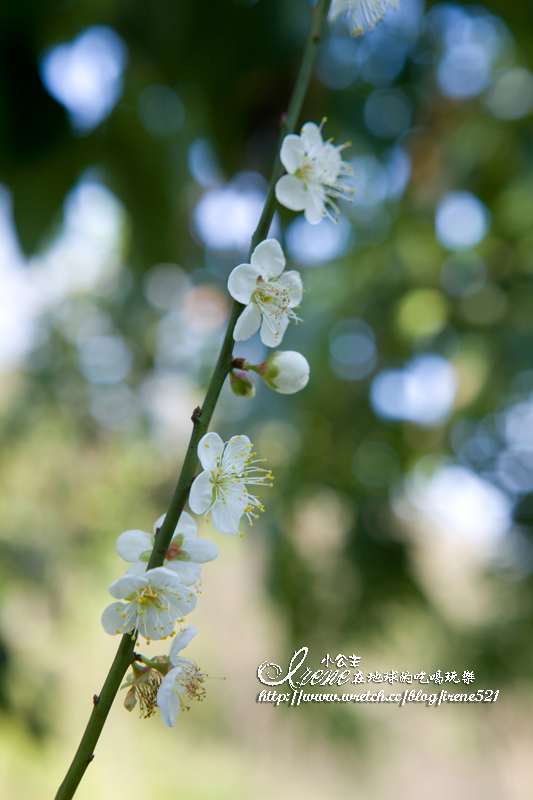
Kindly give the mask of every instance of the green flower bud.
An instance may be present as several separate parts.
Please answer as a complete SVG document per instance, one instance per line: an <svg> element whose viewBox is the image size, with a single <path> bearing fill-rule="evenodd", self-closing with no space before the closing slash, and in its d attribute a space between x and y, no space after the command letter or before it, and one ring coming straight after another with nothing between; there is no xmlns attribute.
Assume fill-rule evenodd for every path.
<svg viewBox="0 0 533 800"><path fill-rule="evenodd" d="M230 386L233 393L240 397L253 398L255 395L255 387L252 379L246 371L237 369L233 369L230 374Z"/></svg>

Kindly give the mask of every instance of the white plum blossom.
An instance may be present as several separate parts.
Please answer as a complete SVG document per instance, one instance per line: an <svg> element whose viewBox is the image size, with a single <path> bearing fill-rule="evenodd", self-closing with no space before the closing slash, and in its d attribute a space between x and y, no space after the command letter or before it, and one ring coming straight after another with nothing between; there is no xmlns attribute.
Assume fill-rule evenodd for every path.
<svg viewBox="0 0 533 800"><path fill-rule="evenodd" d="M169 659L173 667L163 679L157 692L157 702L163 723L168 727L173 727L176 718L181 710L188 709L187 700L203 700L205 693L203 685L206 676L200 672L195 662L177 655L197 634L197 629L193 626L188 626L174 638L170 650Z"/></svg>
<svg viewBox="0 0 533 800"><path fill-rule="evenodd" d="M340 212L335 202L336 198L349 198L354 192L351 183L352 166L341 159L341 151L351 143L336 146L330 141L324 142L321 133L325 118L319 126L312 122L307 122L302 128L300 135L290 134L284 138L280 153L280 159L288 174L281 177L277 182L275 188L276 198L281 204L294 211L304 211L306 220L312 224L318 224L326 215L337 222L337 217Z"/></svg>
<svg viewBox="0 0 533 800"><path fill-rule="evenodd" d="M254 368L269 387L282 394L293 394L304 388L308 384L310 371L309 363L303 355L295 351L276 351L262 364Z"/></svg>
<svg viewBox="0 0 533 800"><path fill-rule="evenodd" d="M201 568L199 564L213 560L218 556L219 550L217 546L205 539L197 538L197 528L195 520L186 512L182 512L176 527L164 561L164 567L176 573L183 585L188 586L196 583L201 573ZM147 567L154 544L156 534L163 524L166 515L162 515L153 525L153 534L139 530L128 530L119 535L116 542L116 552L123 560L133 564L126 570L126 574L143 575L146 571Z"/></svg>
<svg viewBox="0 0 533 800"><path fill-rule="evenodd" d="M247 491L246 485L258 485L273 479L271 472L255 465L265 461L253 460L253 446L245 435L234 436L225 444L217 433L208 433L200 441L198 447L198 456L204 471L197 476L192 485L189 500L190 509L197 514L204 514L207 520L210 513L213 525L219 532L231 535L238 533L239 524L242 516L246 515L251 525L253 518L258 518L254 510L264 511L261 502Z"/></svg>
<svg viewBox="0 0 533 800"><path fill-rule="evenodd" d="M233 298L246 306L236 323L233 335L236 341L248 339L260 328L260 335L264 344L270 347L275 347L280 343L290 320L297 322L299 319L293 309L298 307L302 297L303 289L300 273L293 270L284 272L286 260L279 242L274 239L267 239L260 243L253 251L250 264L242 264L234 268L228 279L228 291Z"/></svg>
<svg viewBox="0 0 533 800"><path fill-rule="evenodd" d="M176 573L164 567L160 567L148 571L143 575L124 575L109 586L109 593L117 599L124 598L125 602L114 602L105 609L102 615L102 623L106 632L112 635L129 633L136 630L149 641L167 638L173 631L176 621L195 609L197 598L193 589L182 584Z"/></svg>
<svg viewBox="0 0 533 800"><path fill-rule="evenodd" d="M385 15L388 6L394 8L398 8L398 0L333 0L329 12L329 18L332 23L346 12L353 36L360 35L366 29L372 31Z"/></svg>

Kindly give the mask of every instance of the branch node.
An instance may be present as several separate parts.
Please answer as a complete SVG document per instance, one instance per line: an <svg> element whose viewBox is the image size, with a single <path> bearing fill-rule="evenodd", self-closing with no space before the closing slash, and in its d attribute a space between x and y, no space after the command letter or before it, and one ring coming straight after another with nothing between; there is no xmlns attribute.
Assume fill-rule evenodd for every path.
<svg viewBox="0 0 533 800"><path fill-rule="evenodd" d="M201 410L200 406L197 406L194 410L192 414L191 418L193 422L197 421L200 418L201 414Z"/></svg>
<svg viewBox="0 0 533 800"><path fill-rule="evenodd" d="M86 760L87 764L90 764L94 758L95 757L94 754L91 754Z"/></svg>
<svg viewBox="0 0 533 800"><path fill-rule="evenodd" d="M94 694L93 697L93 705L98 705L100 700L99 696L96 694Z"/></svg>

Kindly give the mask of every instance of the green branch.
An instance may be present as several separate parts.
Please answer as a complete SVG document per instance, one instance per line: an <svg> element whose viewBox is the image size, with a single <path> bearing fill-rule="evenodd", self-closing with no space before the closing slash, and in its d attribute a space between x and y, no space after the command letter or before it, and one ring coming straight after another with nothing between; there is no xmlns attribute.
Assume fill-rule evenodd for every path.
<svg viewBox="0 0 533 800"><path fill-rule="evenodd" d="M207 431L224 382L231 368L233 344L233 330L244 306L235 301L232 308L222 348L201 409L197 409L192 415L193 429L178 482L163 524L157 535L147 570L162 566L176 526L187 500L197 467L197 447L200 440ZM74 795L87 767L94 757L93 753L114 699L120 687L124 674L132 662L136 636L128 633L122 637L117 653L100 694L94 698L94 707L84 734L69 770L54 800L70 800ZM312 11L312 25L300 68L287 113L282 119L280 145L285 135L295 131L311 76L316 52L326 20L330 0L319 0ZM278 148L266 201L256 230L252 236L250 254L260 241L267 237L275 210L275 184L283 172Z"/></svg>

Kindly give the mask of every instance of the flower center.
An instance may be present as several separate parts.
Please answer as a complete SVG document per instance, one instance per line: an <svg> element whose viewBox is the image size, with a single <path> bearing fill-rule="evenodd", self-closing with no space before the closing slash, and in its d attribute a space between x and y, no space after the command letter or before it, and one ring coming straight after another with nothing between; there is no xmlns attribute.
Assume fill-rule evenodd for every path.
<svg viewBox="0 0 533 800"><path fill-rule="evenodd" d="M302 180L307 184L313 177L314 165L313 161L307 157L305 157L303 162L296 172L294 173L296 177Z"/></svg>
<svg viewBox="0 0 533 800"><path fill-rule="evenodd" d="M156 590L151 587L146 587L138 592L137 602L141 605L145 605L153 603L157 600L158 594Z"/></svg>
<svg viewBox="0 0 533 800"><path fill-rule="evenodd" d="M259 277L257 281L257 286L253 293L253 300L256 304L265 308L272 313L280 312L282 313L287 312L290 302L289 292L275 280L264 281Z"/></svg>
<svg viewBox="0 0 533 800"><path fill-rule="evenodd" d="M252 526L252 519L257 519L258 515L252 512L256 510L264 511L264 507L258 498L248 492L246 485L255 485L264 484L265 480L272 481L273 477L271 471L254 465L264 463L266 459L253 460L253 456L257 454L251 451L253 447L251 443L243 446L248 453L243 463L237 465L230 463L224 463L219 455L216 459L216 469L211 470L210 481L213 487L212 502L206 513L206 519L215 501L220 501L224 504L229 503L239 507L241 515L245 514ZM241 453L242 457L246 453Z"/></svg>
<svg viewBox="0 0 533 800"><path fill-rule="evenodd" d="M343 149L350 146L350 142L335 147L330 140L318 146L314 146L307 151L299 167L294 174L296 178L302 181L306 190L312 192L316 192L318 201L322 204L322 213L334 221L338 221L339 210L335 202L336 197L350 200L350 196L354 194L351 164L342 160L341 153Z"/></svg>
<svg viewBox="0 0 533 800"><path fill-rule="evenodd" d="M177 682L184 691L189 699L201 702L204 699L206 691L203 685L207 675L201 673L196 663L186 659L178 658L178 664L180 671L177 678ZM189 710L189 707L184 704L182 697L182 693L177 692L180 701L180 705L183 710Z"/></svg>
<svg viewBox="0 0 533 800"><path fill-rule="evenodd" d="M178 534L171 542L166 554L165 559L167 561L179 560L180 561L190 561L190 556L182 547L184 540L184 534Z"/></svg>
<svg viewBox="0 0 533 800"><path fill-rule="evenodd" d="M210 482L212 483L213 487L214 496L218 497L222 494L224 494L224 488L230 481L230 477L225 473L223 469L219 468L216 472L214 471L211 472Z"/></svg>

